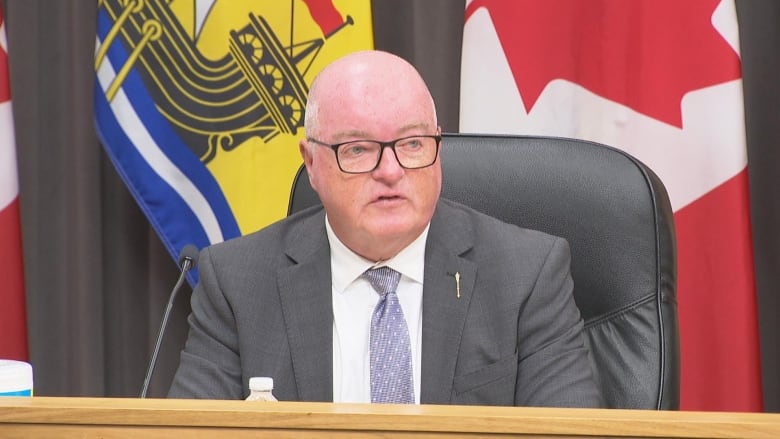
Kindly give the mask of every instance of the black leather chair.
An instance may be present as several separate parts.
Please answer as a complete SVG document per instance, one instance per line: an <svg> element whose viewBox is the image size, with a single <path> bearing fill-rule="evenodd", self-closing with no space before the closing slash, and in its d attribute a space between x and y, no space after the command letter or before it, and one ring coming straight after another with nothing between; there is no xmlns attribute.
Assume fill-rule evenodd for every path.
<svg viewBox="0 0 780 439"><path fill-rule="evenodd" d="M676 298L676 245L672 212L665 187L651 170L625 152L596 143L563 138L485 135L445 134L442 143L441 157L443 172L442 196L462 203L507 222L565 237L571 245L575 300L583 316L594 368L609 408L677 409L679 405L679 345ZM288 214L319 203L302 166L294 182Z"/></svg>

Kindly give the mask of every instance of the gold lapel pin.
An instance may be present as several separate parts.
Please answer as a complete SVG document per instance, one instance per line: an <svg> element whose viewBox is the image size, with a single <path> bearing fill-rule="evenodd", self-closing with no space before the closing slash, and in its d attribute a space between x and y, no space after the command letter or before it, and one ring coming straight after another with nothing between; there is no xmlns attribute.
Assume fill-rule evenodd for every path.
<svg viewBox="0 0 780 439"><path fill-rule="evenodd" d="M456 272L454 276L456 283L456 297L459 298L460 298L460 273L458 272Z"/></svg>

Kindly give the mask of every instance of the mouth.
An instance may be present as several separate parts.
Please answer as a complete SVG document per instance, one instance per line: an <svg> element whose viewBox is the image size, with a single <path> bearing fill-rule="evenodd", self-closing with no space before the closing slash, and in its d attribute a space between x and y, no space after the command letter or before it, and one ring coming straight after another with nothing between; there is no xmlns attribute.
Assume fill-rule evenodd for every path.
<svg viewBox="0 0 780 439"><path fill-rule="evenodd" d="M403 197L402 197L398 195L383 195L385 196L380 196L375 199L374 202L375 203L383 204L387 203L391 203L403 200Z"/></svg>

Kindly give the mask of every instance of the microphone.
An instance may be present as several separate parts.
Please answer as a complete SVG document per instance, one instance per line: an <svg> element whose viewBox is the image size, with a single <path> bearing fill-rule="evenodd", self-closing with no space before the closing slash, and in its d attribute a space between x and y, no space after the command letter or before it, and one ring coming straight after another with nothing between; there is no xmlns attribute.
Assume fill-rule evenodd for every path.
<svg viewBox="0 0 780 439"><path fill-rule="evenodd" d="M191 269L195 267L198 261L199 251L193 244L188 244L183 247L180 253L178 260L180 269L180 273L177 281L172 290L164 313L154 349L147 370L142 389L140 394L140 398L145 398L156 363L158 354L175 297L184 281L186 273Z"/></svg>

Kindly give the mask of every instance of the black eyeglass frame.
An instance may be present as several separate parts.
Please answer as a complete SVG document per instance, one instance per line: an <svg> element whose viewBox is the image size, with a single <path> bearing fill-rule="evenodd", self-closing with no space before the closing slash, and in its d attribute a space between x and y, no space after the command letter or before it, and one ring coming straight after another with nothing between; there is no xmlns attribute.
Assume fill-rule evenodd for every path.
<svg viewBox="0 0 780 439"><path fill-rule="evenodd" d="M399 166L405 169L422 169L431 166L437 162L442 136L439 134L435 135L413 135L400 138L386 142L382 142L377 140L363 139L352 140L335 144L331 144L323 142L311 137L306 138L307 141L323 146L331 148L333 151L339 168L342 172L350 174L359 174L370 173L377 169L382 159L385 148L390 148ZM338 155L338 148L344 145L358 142L372 142L380 145L380 149L375 166L369 170L356 172L357 171L347 171L342 168ZM433 160L430 164L416 167L408 167L402 164L395 150L396 144L401 141L413 138L433 138L436 142L436 149Z"/></svg>

